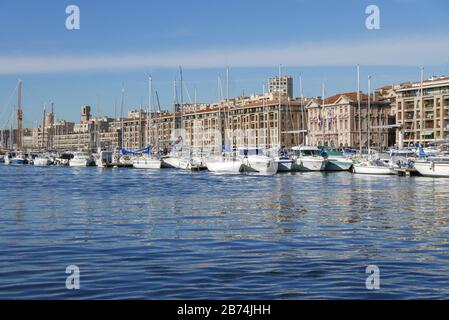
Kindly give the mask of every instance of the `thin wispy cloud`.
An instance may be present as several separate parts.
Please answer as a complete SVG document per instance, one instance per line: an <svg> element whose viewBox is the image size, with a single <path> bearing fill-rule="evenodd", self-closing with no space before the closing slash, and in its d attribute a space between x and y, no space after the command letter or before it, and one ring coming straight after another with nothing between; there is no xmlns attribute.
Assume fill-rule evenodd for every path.
<svg viewBox="0 0 449 320"><path fill-rule="evenodd" d="M274 66L280 63L286 66L342 66L358 64L367 65L390 65L401 66L424 65L437 65L446 64L449 59L449 36L417 37L392 38L381 40L336 42L332 41L301 44L293 44L280 47L271 46L267 44L259 47L213 49L201 49L187 51L134 53L129 52L85 55L59 55L55 54L38 56L28 55L0 56L0 74L35 74L96 71L111 71L156 68L171 68L181 65L188 68L209 68L222 67L227 64L236 67L265 67Z"/></svg>

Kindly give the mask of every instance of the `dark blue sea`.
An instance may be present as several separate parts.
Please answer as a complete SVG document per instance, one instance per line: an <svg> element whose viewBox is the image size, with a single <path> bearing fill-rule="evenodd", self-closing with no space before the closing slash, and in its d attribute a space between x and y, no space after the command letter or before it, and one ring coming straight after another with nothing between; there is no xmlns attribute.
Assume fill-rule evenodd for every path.
<svg viewBox="0 0 449 320"><path fill-rule="evenodd" d="M15 166L1 165L0 173L0 299L324 299L412 299L449 298L449 180L418 177L382 177L353 175L349 172L281 174L269 177L242 175L219 175L206 172L185 172L167 169L156 170ZM76 265L80 273L79 290L67 290L66 285L66 267ZM379 267L379 289L369 290L366 285L368 264Z"/></svg>

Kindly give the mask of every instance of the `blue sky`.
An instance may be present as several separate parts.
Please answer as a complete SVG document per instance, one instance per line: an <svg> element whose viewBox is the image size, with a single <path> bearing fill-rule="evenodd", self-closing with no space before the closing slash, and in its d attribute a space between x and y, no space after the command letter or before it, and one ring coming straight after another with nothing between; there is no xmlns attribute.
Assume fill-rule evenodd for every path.
<svg viewBox="0 0 449 320"><path fill-rule="evenodd" d="M419 65L424 65L426 76L449 74L449 2L445 0L420 1L416 0L367 1L243 0L216 1L212 0L168 1L121 0L111 1L96 0L50 1L0 0L0 126L5 126L16 102L16 97L9 99L19 78L24 82L24 119L27 126L40 122L43 103L54 100L58 119L78 120L80 105L91 104L95 113L114 115L114 100L119 104L121 82L126 84L126 110L147 105L147 76L151 73L163 107L169 108L172 101L172 83L178 76L177 65L183 64L185 84L193 99L193 87L197 88L199 100L212 101L217 99L217 77L224 76L226 64L231 68L231 95L260 92L267 77L277 74L277 64L283 64L283 72L296 77L302 72L304 79L304 93L309 96L320 95L321 82L325 82L326 95L355 90L355 64L361 63L362 89L366 88L366 77L372 74L374 86L419 79ZM81 13L81 29L69 31L65 27L65 7L71 4L79 5ZM380 30L368 30L365 26L365 8L372 3L380 8Z"/></svg>

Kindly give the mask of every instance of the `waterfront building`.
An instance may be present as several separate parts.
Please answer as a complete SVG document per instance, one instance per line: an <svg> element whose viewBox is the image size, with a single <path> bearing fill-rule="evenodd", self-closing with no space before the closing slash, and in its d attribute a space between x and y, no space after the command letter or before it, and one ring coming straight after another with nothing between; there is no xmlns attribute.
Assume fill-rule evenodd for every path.
<svg viewBox="0 0 449 320"><path fill-rule="evenodd" d="M431 142L445 141L449 141L449 77L432 77L421 82L404 83L395 87L397 94L397 98L396 102L397 106L396 116L397 120L397 125L401 127L398 136L398 144L402 143L406 144L418 142L424 144Z"/></svg>
<svg viewBox="0 0 449 320"><path fill-rule="evenodd" d="M372 146L380 149L384 149L394 144L394 137L392 139L392 130L394 135L394 130L386 127L394 123L394 116L391 112L390 102L378 100L374 94L371 98L370 111L368 113L368 95L360 92L361 130L359 128L359 120L357 92L351 92L349 93L341 93L324 99L324 104L321 98L312 99L306 106L308 122L308 143L315 146L324 145L338 148L347 147L368 147L368 143ZM370 142L368 142L368 128L370 132Z"/></svg>
<svg viewBox="0 0 449 320"><path fill-rule="evenodd" d="M280 92L281 96L287 97L291 99L293 98L293 78L289 76L277 76L275 77L270 77L268 83L269 93L273 94L274 96L278 96Z"/></svg>

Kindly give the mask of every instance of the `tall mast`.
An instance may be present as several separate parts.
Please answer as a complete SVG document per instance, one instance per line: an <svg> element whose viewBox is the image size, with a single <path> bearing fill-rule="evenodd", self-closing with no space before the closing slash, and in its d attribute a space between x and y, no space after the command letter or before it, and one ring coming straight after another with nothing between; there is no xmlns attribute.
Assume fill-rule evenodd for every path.
<svg viewBox="0 0 449 320"><path fill-rule="evenodd" d="M184 115L183 98L183 75L182 68L180 65L179 69L180 75L180 99L181 117L181 129L185 128L184 127L183 119Z"/></svg>
<svg viewBox="0 0 449 320"><path fill-rule="evenodd" d="M20 79L18 82L18 105L17 116L18 116L17 120L18 124L17 131L17 149L22 149L22 122L23 118L22 107L22 82Z"/></svg>
<svg viewBox="0 0 449 320"><path fill-rule="evenodd" d="M43 151L45 148L45 124L46 110L46 106L44 102L43 116L42 125L42 140L41 147Z"/></svg>
<svg viewBox="0 0 449 320"><path fill-rule="evenodd" d="M266 127L266 140L265 147L267 150L269 145L271 147L270 131L269 120L269 112L267 112L265 104L265 93L266 91L265 86L265 82L262 86L263 99L262 100L262 109L264 117L264 121L266 124L265 129Z"/></svg>
<svg viewBox="0 0 449 320"><path fill-rule="evenodd" d="M321 119L322 133L322 141L321 145L324 146L324 142L325 136L324 138L325 130L325 124L326 122L324 117L322 115ZM324 111L325 89L325 85L323 81L322 83L322 109L321 107L324 116Z"/></svg>
<svg viewBox="0 0 449 320"><path fill-rule="evenodd" d="M51 107L51 113L50 124L50 128L49 135L50 133L49 139L50 137L50 143L49 148L52 149L53 149L54 143L54 133L55 135L54 128L55 119L54 110L54 102L52 101L50 101Z"/></svg>
<svg viewBox="0 0 449 320"><path fill-rule="evenodd" d="M362 153L362 137L361 118L361 111L360 92L360 67L357 63L357 94L358 112L358 116L359 136L359 140L360 156Z"/></svg>
<svg viewBox="0 0 449 320"><path fill-rule="evenodd" d="M176 114L177 112L176 108L177 100L177 93L176 78L173 82L173 132L175 135L175 129L177 129L177 118Z"/></svg>
<svg viewBox="0 0 449 320"><path fill-rule="evenodd" d="M121 116L121 140L122 140L121 144L121 148L124 148L125 146L124 135L125 137L124 130L124 113L123 115L124 109L124 98L125 90L124 83L122 83L121 98L121 112L120 110Z"/></svg>
<svg viewBox="0 0 449 320"><path fill-rule="evenodd" d="M368 76L368 113L367 120L368 118L367 129L368 148L368 154L372 153L371 152L371 145L370 134L371 116L370 114L371 110L371 76ZM379 153L381 148L381 147L379 144Z"/></svg>
<svg viewBox="0 0 449 320"><path fill-rule="evenodd" d="M157 149L159 153L160 151L160 141L159 124L159 114L161 111L159 99L158 93L156 90L155 95L156 93L156 99L158 106L158 110L156 113L156 129L157 145Z"/></svg>
<svg viewBox="0 0 449 320"><path fill-rule="evenodd" d="M305 145L305 116L303 100L303 89L302 78L302 74L300 74L299 79L300 100L301 111L302 133L303 138L301 143ZM298 142L299 144L299 141Z"/></svg>
<svg viewBox="0 0 449 320"><path fill-rule="evenodd" d="M278 115L278 143L279 151L281 148L281 126L280 128L281 122L281 81L281 69L282 65L280 63L278 73L279 73L278 92Z"/></svg>
<svg viewBox="0 0 449 320"><path fill-rule="evenodd" d="M229 76L229 66L227 66L226 69L226 99L228 103L230 97L230 93Z"/></svg>
<svg viewBox="0 0 449 320"><path fill-rule="evenodd" d="M148 95L148 111L147 115L148 123L148 144L149 146L151 145L151 141L152 123L152 77L150 74L149 78Z"/></svg>
<svg viewBox="0 0 449 320"><path fill-rule="evenodd" d="M424 72L424 68L422 65L420 68L420 98L421 100L420 105L421 103L420 110L420 130L419 141L422 142L422 137L423 123L424 109L423 90Z"/></svg>

